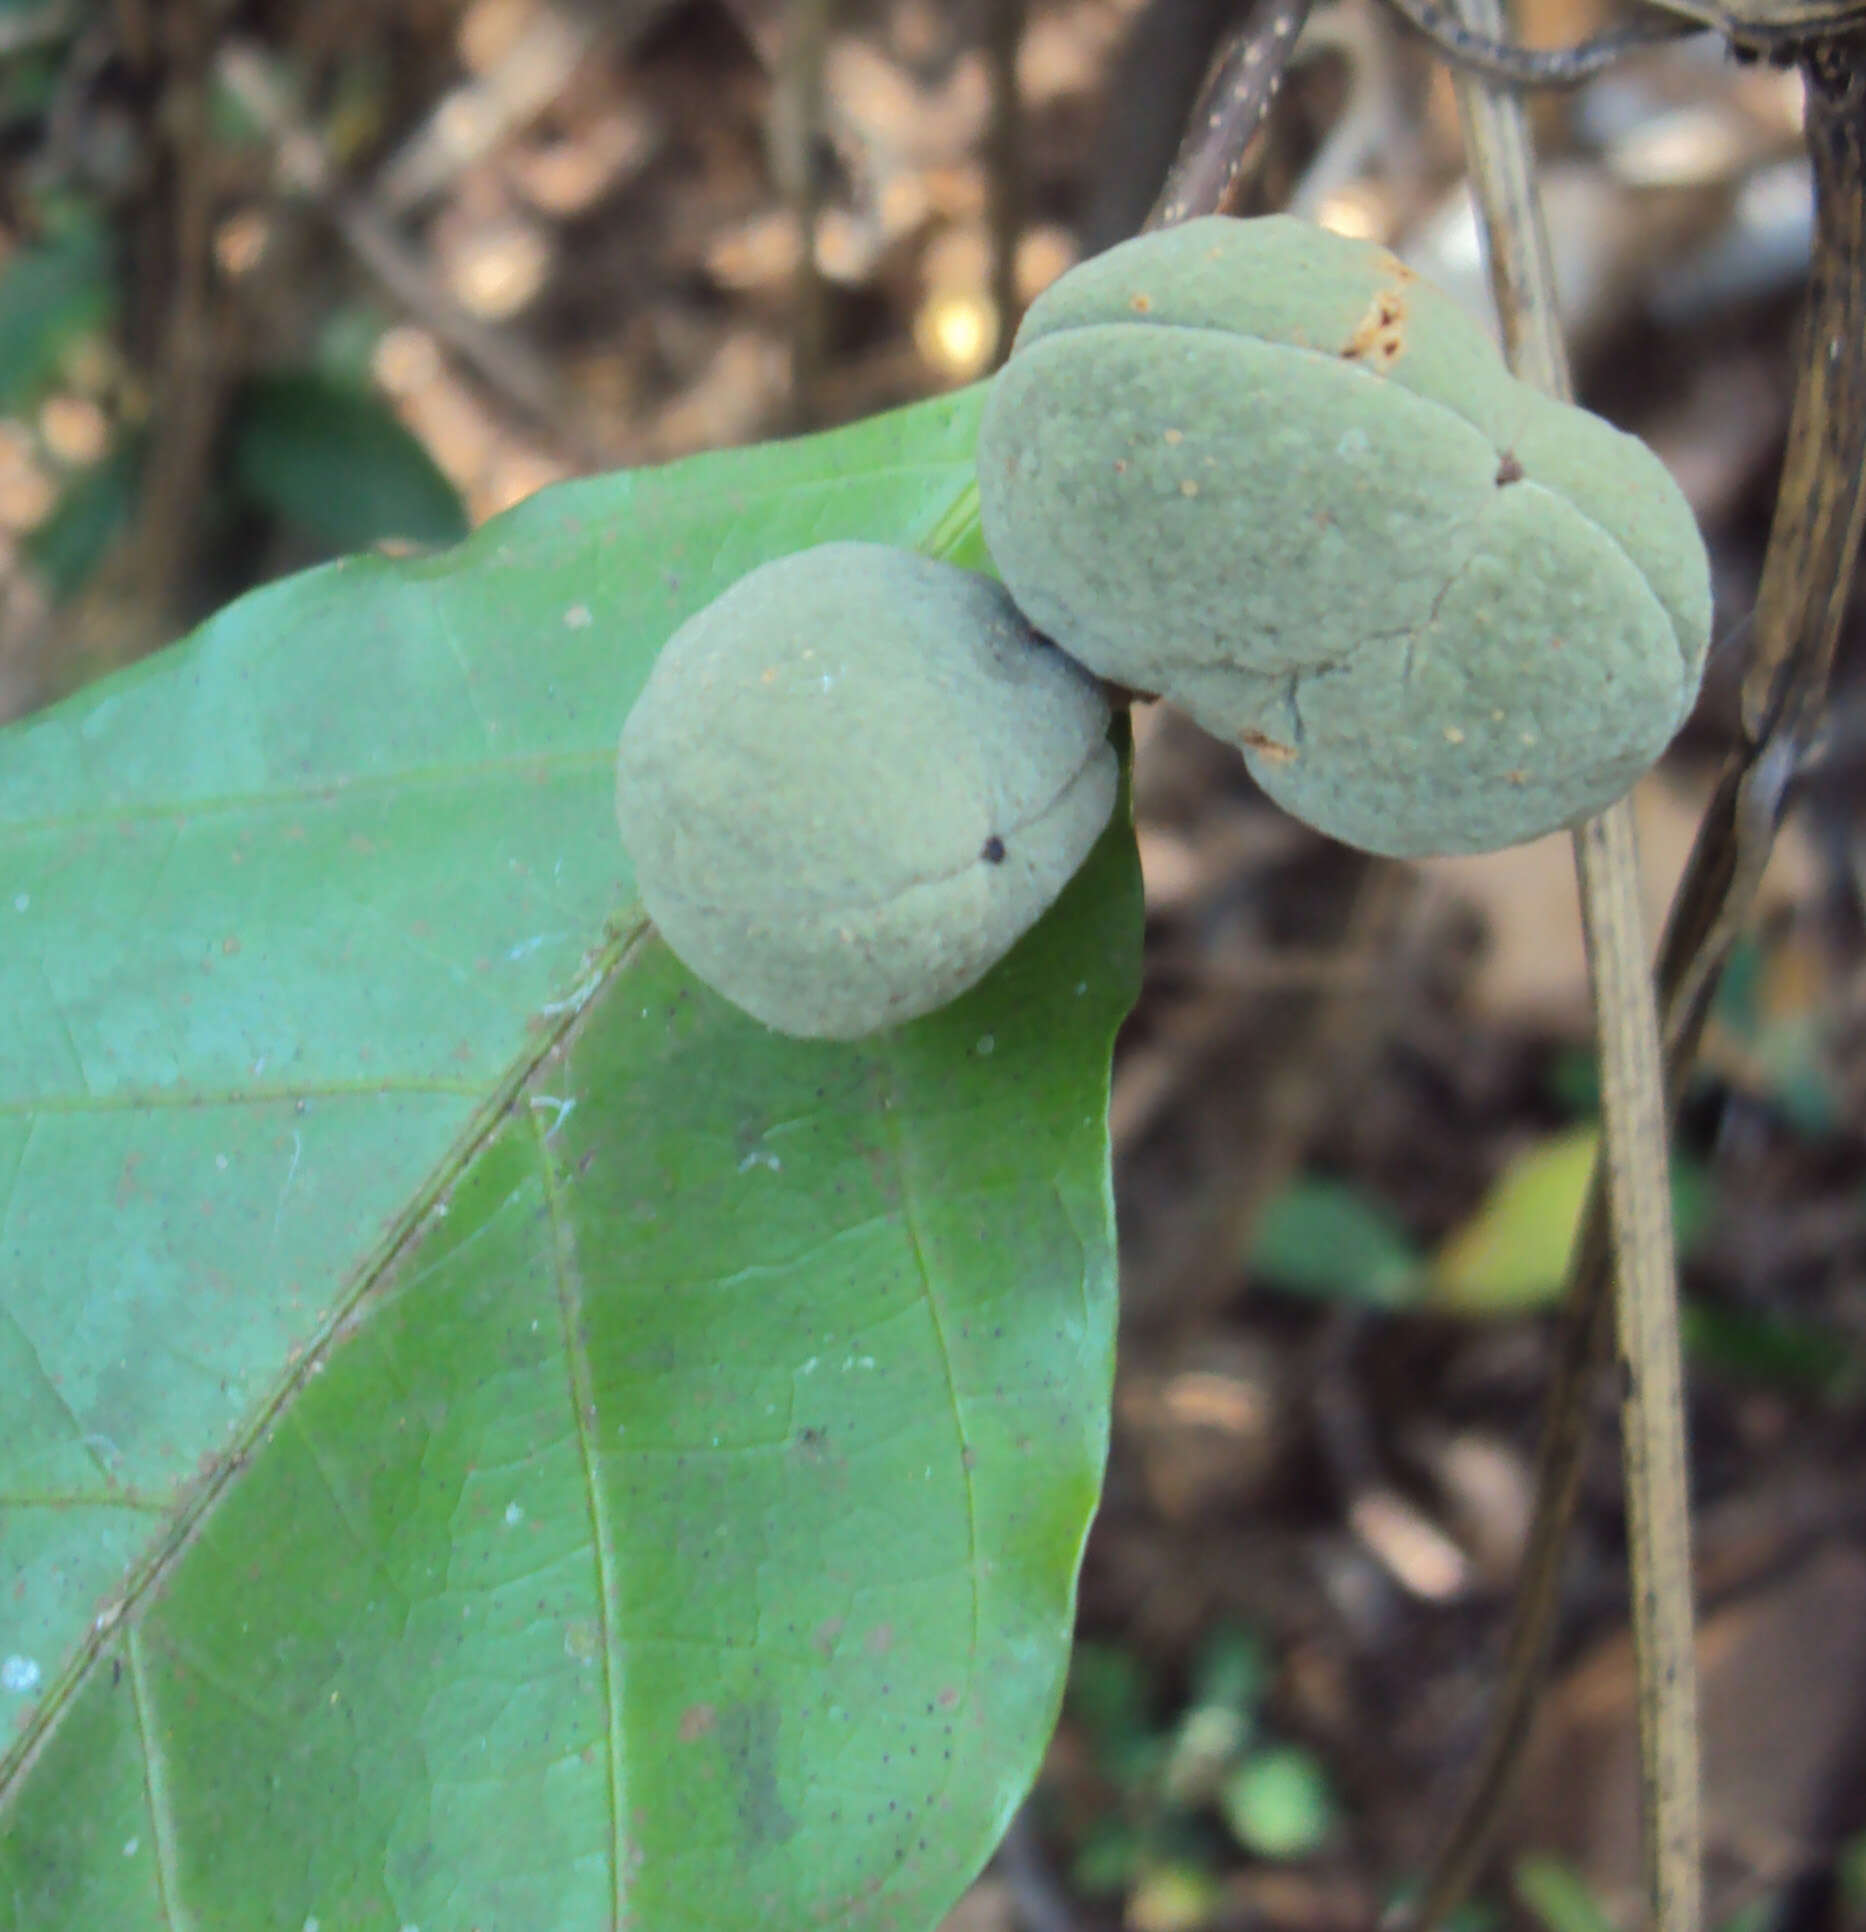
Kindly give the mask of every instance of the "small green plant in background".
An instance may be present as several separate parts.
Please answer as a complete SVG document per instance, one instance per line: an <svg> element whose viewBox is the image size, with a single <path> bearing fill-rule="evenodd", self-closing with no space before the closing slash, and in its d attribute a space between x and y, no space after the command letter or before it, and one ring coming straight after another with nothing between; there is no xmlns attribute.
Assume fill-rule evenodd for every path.
<svg viewBox="0 0 1866 1932"><path fill-rule="evenodd" d="M1091 1641L1078 1646L1064 1709L1085 1741L1108 1801L1085 1818L1070 1806L1071 1880L1087 1896L1122 1897L1126 1922L1144 1932L1190 1932L1213 1921L1224 1899L1223 1871L1241 1856L1260 1862L1298 1862L1326 1851L1340 1826L1340 1807L1325 1767L1311 1750L1277 1734L1266 1708L1275 1673L1268 1652L1254 1633L1235 1626L1213 1632L1191 1664L1184 1706L1171 1714L1160 1709L1148 1670L1129 1650Z"/></svg>

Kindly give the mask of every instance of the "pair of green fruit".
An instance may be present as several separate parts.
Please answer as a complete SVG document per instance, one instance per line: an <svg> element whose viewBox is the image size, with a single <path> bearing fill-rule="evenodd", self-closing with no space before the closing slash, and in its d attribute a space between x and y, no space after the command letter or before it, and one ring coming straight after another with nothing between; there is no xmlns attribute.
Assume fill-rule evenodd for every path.
<svg viewBox="0 0 1866 1932"><path fill-rule="evenodd" d="M617 805L647 911L688 967L752 1015L786 1034L852 1039L933 1011L972 985L1048 907L1095 843L1117 792L1103 681L1169 699L1241 750L1261 787L1295 816L1348 843L1394 857L1498 849L1582 819L1614 800L1657 758L1692 708L1709 639L1709 566L1688 505L1652 452L1595 417L1520 384L1465 315L1385 251L1293 221L1208 218L1136 239L1072 270L1034 303L988 399L977 446L981 520L1004 584L885 545L835 542L763 565L690 620L670 639L621 735Z"/></svg>

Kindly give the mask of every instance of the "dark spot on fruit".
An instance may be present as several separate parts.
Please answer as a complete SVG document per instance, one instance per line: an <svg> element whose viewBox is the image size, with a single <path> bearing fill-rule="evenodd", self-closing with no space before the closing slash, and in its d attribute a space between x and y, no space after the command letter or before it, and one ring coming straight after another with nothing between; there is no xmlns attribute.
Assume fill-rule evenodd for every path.
<svg viewBox="0 0 1866 1932"><path fill-rule="evenodd" d="M1525 475L1524 469L1512 452L1505 451L1502 455L1495 479L1496 486L1501 488L1522 480Z"/></svg>
<svg viewBox="0 0 1866 1932"><path fill-rule="evenodd" d="M987 838L981 850L981 857L987 863L994 865L1002 864L1006 856L1006 848L1002 838L994 834Z"/></svg>

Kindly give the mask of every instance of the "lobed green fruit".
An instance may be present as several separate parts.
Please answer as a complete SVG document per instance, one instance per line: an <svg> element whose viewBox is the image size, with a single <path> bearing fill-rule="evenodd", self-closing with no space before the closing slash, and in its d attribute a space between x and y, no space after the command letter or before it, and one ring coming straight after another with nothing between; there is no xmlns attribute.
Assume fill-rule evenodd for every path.
<svg viewBox="0 0 1866 1932"><path fill-rule="evenodd" d="M1012 593L1030 620L1101 677L1168 698L1242 749L1256 779L1284 808L1343 841L1397 856L1495 849L1581 819L1615 799L1654 761L1688 715L1702 672L1711 622L1708 564L1690 509L1657 458L1635 439L1514 379L1477 326L1385 250L1282 217L1248 221L1211 217L1140 237L1072 270L1034 303L989 397L978 448L984 535Z"/></svg>
<svg viewBox="0 0 1866 1932"><path fill-rule="evenodd" d="M950 1001L978 980L1045 911L1084 859L1110 814L1118 783L1106 702L1091 678L1030 630L998 583L886 545L840 541L765 563L685 623L667 643L620 736L617 813L648 913L689 970L757 1019L786 1034L849 1040L917 1017Z"/></svg>

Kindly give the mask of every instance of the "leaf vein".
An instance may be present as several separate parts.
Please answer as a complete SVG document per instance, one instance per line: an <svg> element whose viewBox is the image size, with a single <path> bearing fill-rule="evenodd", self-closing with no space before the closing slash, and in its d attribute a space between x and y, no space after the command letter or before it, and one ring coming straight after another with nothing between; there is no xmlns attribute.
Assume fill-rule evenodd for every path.
<svg viewBox="0 0 1866 1932"><path fill-rule="evenodd" d="M626 1813L618 1590L614 1529L604 1497L593 1425L597 1411L593 1377L582 1337L582 1309L572 1234L563 1200L558 1165L548 1144L546 1124L533 1114L533 1130L547 1198L552 1236L552 1262L563 1334L577 1444L590 1516L598 1602L608 1758L609 1844L612 1925L626 1924L626 1887L629 1864L624 1843Z"/></svg>
<svg viewBox="0 0 1866 1932"><path fill-rule="evenodd" d="M133 1627L125 1636L127 1672L142 1753L145 1793L152 1836L155 1888L163 1920L172 1932L186 1932L190 1922L183 1912L179 1892L178 1855L175 1824L168 1792L166 1763L155 1722L141 1636Z"/></svg>

